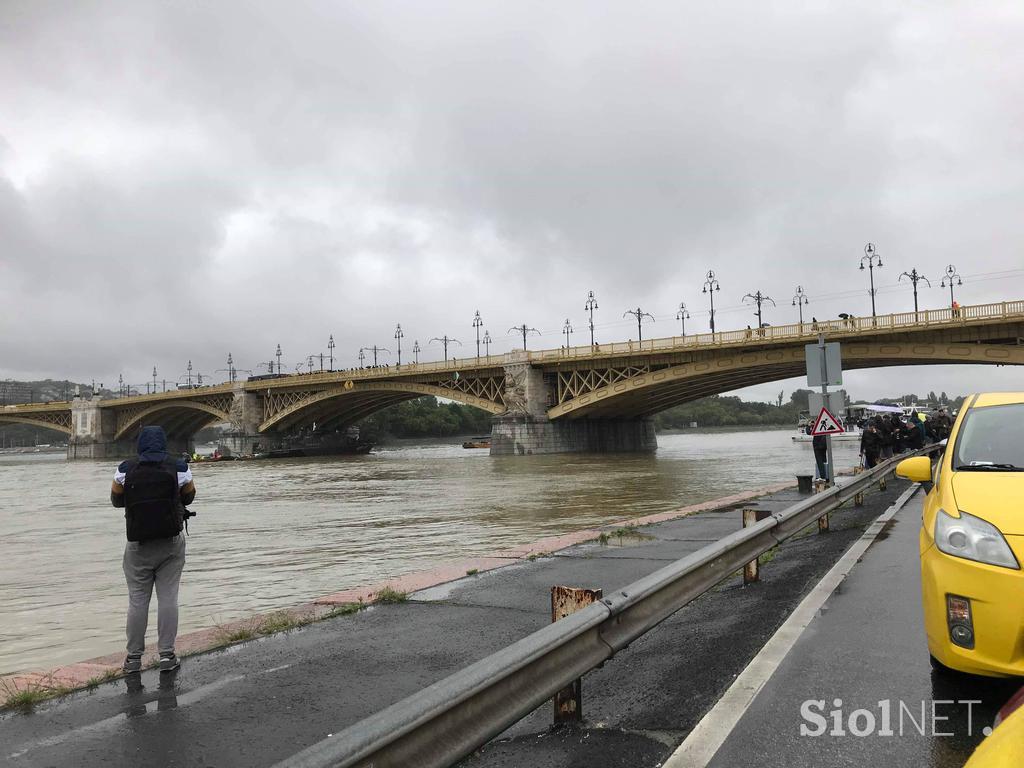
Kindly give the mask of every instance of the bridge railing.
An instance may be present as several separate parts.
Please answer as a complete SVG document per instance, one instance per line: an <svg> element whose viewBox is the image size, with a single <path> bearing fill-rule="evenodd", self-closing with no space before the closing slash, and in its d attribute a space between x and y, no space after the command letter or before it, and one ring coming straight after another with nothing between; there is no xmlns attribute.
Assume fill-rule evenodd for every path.
<svg viewBox="0 0 1024 768"><path fill-rule="evenodd" d="M530 362L551 362L570 358L591 358L605 354L620 355L639 353L683 351L703 347L716 347L806 339L813 342L821 332L827 336L861 335L919 328L931 328L939 326L955 326L970 320L997 320L1024 316L1024 300L1015 301L913 312L897 313L872 317L854 317L812 321L795 324L669 337L644 340L580 346L529 352Z"/></svg>
<svg viewBox="0 0 1024 768"><path fill-rule="evenodd" d="M908 456L940 450L935 445L885 461L844 485L833 487L710 544L479 661L277 764L276 768L336 768L402 766L437 768L451 765L490 740L584 674L600 665L690 602L773 547L855 497L873 483L893 472L897 463Z"/></svg>

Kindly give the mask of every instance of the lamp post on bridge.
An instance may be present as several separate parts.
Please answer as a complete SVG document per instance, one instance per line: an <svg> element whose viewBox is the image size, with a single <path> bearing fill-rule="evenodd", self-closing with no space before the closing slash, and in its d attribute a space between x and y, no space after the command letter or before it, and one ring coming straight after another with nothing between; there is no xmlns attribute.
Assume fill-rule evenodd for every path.
<svg viewBox="0 0 1024 768"><path fill-rule="evenodd" d="M331 334L329 338L328 346L329 352L329 371L333 373L333 354L335 347L335 342L333 338L333 334Z"/></svg>
<svg viewBox="0 0 1024 768"><path fill-rule="evenodd" d="M412 350L414 354L414 363L418 365L418 355L421 350L418 340L414 340L414 344Z"/></svg>
<svg viewBox="0 0 1024 768"><path fill-rule="evenodd" d="M922 280L928 284L928 287L931 287L931 283L924 275L917 272L916 268L912 268L911 272L902 272L898 278L898 281L901 281L903 276L908 277L912 284L913 288L914 307L915 317L918 313L918 298L917 283Z"/></svg>
<svg viewBox="0 0 1024 768"><path fill-rule="evenodd" d="M361 354L365 350L372 350L373 354L373 366L377 368L378 362L378 353L385 352L390 354L390 350L384 348L380 348L375 345L371 347L365 347L360 350Z"/></svg>
<svg viewBox="0 0 1024 768"><path fill-rule="evenodd" d="M153 368L152 375L153 379L152 384L153 390L153 394L156 394L157 390L157 369L155 365Z"/></svg>
<svg viewBox="0 0 1024 768"><path fill-rule="evenodd" d="M638 341L642 342L642 321L644 317L648 317L653 323L656 319L651 314L641 311L643 310L639 307L635 310L627 310L622 316L631 315L636 318L638 325Z"/></svg>
<svg viewBox="0 0 1024 768"><path fill-rule="evenodd" d="M359 348L358 358L360 365L359 367L362 368L364 367L365 356L363 348Z"/></svg>
<svg viewBox="0 0 1024 768"><path fill-rule="evenodd" d="M488 358L489 356L489 346L492 341L490 336L489 331L485 331L483 339L483 342L485 346L485 353Z"/></svg>
<svg viewBox="0 0 1024 768"><path fill-rule="evenodd" d="M685 302L681 302L675 318L681 321L681 336L685 336L685 319L690 319Z"/></svg>
<svg viewBox="0 0 1024 768"><path fill-rule="evenodd" d="M401 365L401 340L404 336L404 333L401 328L401 324L396 324L396 328L394 333L394 337L397 343L397 366L400 367Z"/></svg>
<svg viewBox="0 0 1024 768"><path fill-rule="evenodd" d="M480 330L483 324L483 322L479 310L476 310L475 315L473 319L472 326L475 330L476 336L476 356L478 360L480 356L480 343L481 345Z"/></svg>
<svg viewBox="0 0 1024 768"><path fill-rule="evenodd" d="M119 374L119 397L124 397L124 392L125 388L124 387L123 374Z"/></svg>
<svg viewBox="0 0 1024 768"><path fill-rule="evenodd" d="M771 297L761 293L758 289L754 294L747 294L743 296L742 302L749 298L756 303L757 309L756 315L758 322L758 329L763 328L762 315L762 304L769 301L773 306L777 306Z"/></svg>
<svg viewBox="0 0 1024 768"><path fill-rule="evenodd" d="M861 258L860 269L862 272L866 261L868 265L870 284L870 292L872 307L872 318L876 317L875 296L876 292L873 281L873 269L875 268L877 259L877 267L881 268L883 265L881 258L874 244L870 242L864 247L865 256Z"/></svg>
<svg viewBox="0 0 1024 768"><path fill-rule="evenodd" d="M802 311L802 307L808 304L809 300L802 286L798 285L792 300L793 305L798 307L799 317L799 323L801 327L803 326Z"/></svg>
<svg viewBox="0 0 1024 768"><path fill-rule="evenodd" d="M574 331L569 319L567 318L565 322L564 326L562 330L566 337L566 349L570 348L570 336Z"/></svg>
<svg viewBox="0 0 1024 768"><path fill-rule="evenodd" d="M193 368L192 363L190 359L187 364L187 385L190 390L192 387L192 380L191 376Z"/></svg>
<svg viewBox="0 0 1024 768"><path fill-rule="evenodd" d="M950 292L951 309L957 309L953 291L954 285L954 279L957 286L962 286L962 281L961 276L957 273L954 265L950 264L945 271L945 276L942 280L940 287L946 287L947 281Z"/></svg>
<svg viewBox="0 0 1024 768"><path fill-rule="evenodd" d="M702 292L709 294L710 302L710 324L711 334L715 333L714 291L720 291L720 285L712 269L707 272L706 278Z"/></svg>
<svg viewBox="0 0 1024 768"><path fill-rule="evenodd" d="M585 304L585 311L589 311L589 327L591 338L591 347L595 346L593 313L594 309L599 308L593 291L589 291L587 300Z"/></svg>
<svg viewBox="0 0 1024 768"><path fill-rule="evenodd" d="M281 373L281 360L282 352L280 344L277 344L276 350L277 366L277 372L279 376Z"/></svg>
<svg viewBox="0 0 1024 768"><path fill-rule="evenodd" d="M455 343L461 345L463 344L457 339L445 336L441 337L433 337L428 343L438 342L442 344L444 351L444 359L446 363L448 360L448 345L451 343Z"/></svg>
<svg viewBox="0 0 1024 768"><path fill-rule="evenodd" d="M524 323L523 325L510 328L508 332L511 336L512 332L523 335L523 350L527 351L527 335L532 332L538 335L541 335L537 329L529 327Z"/></svg>
<svg viewBox="0 0 1024 768"><path fill-rule="evenodd" d="M227 369L217 369L216 373L217 372L227 372L228 376L229 382L234 383L236 379L236 370L233 365L233 359L231 353L229 353L227 359Z"/></svg>

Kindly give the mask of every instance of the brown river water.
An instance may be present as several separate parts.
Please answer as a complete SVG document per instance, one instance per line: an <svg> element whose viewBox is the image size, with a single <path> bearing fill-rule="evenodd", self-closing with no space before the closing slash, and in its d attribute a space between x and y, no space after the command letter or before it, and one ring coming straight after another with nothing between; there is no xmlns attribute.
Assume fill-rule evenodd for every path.
<svg viewBox="0 0 1024 768"><path fill-rule="evenodd" d="M659 450L653 455L490 457L486 450L465 450L456 442L408 442L376 448L369 456L198 464L193 467L197 490L181 593L181 633L254 613L290 606L343 589L370 584L443 563L521 545L537 539L692 504L786 480L814 469L810 445L792 443L793 429L753 431L697 431L659 436ZM0 674L51 667L121 650L127 596L120 565L125 540L122 512L109 506L109 485L117 462L65 461L61 454L0 455ZM846 467L856 463L857 443L836 443L836 466ZM149 634L155 635L155 596Z"/></svg>

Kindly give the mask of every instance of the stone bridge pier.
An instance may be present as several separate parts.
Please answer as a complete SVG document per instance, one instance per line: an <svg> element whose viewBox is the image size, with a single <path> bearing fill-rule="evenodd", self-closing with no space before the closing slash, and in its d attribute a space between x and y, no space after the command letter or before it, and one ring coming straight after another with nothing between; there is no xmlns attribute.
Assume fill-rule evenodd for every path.
<svg viewBox="0 0 1024 768"><path fill-rule="evenodd" d="M136 454L136 440L134 436L117 438L116 412L111 409L99 407L99 400L87 399L77 395L72 399L71 412L71 434L68 441L67 458L72 459L122 459ZM193 451L193 445L191 437L168 435L168 450L172 455Z"/></svg>
<svg viewBox="0 0 1024 768"><path fill-rule="evenodd" d="M494 456L513 456L568 453L651 452L657 450L657 441L652 418L618 419L550 419L546 413L554 401L551 383L545 379L543 371L530 365L523 355L522 362L512 362L505 366L505 387L503 395L508 411L493 418L490 453Z"/></svg>

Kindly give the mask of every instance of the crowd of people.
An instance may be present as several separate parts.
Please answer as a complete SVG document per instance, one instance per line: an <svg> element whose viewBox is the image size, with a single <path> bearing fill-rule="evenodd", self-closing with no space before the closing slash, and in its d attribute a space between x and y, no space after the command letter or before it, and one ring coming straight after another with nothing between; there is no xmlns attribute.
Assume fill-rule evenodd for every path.
<svg viewBox="0 0 1024 768"><path fill-rule="evenodd" d="M874 467L879 461L887 459L906 451L919 449L928 443L937 442L948 437L952 424L952 418L944 407L937 411L927 415L914 411L907 417L893 413L879 414L866 419L859 425L862 429L860 448L860 456L865 468Z"/></svg>

